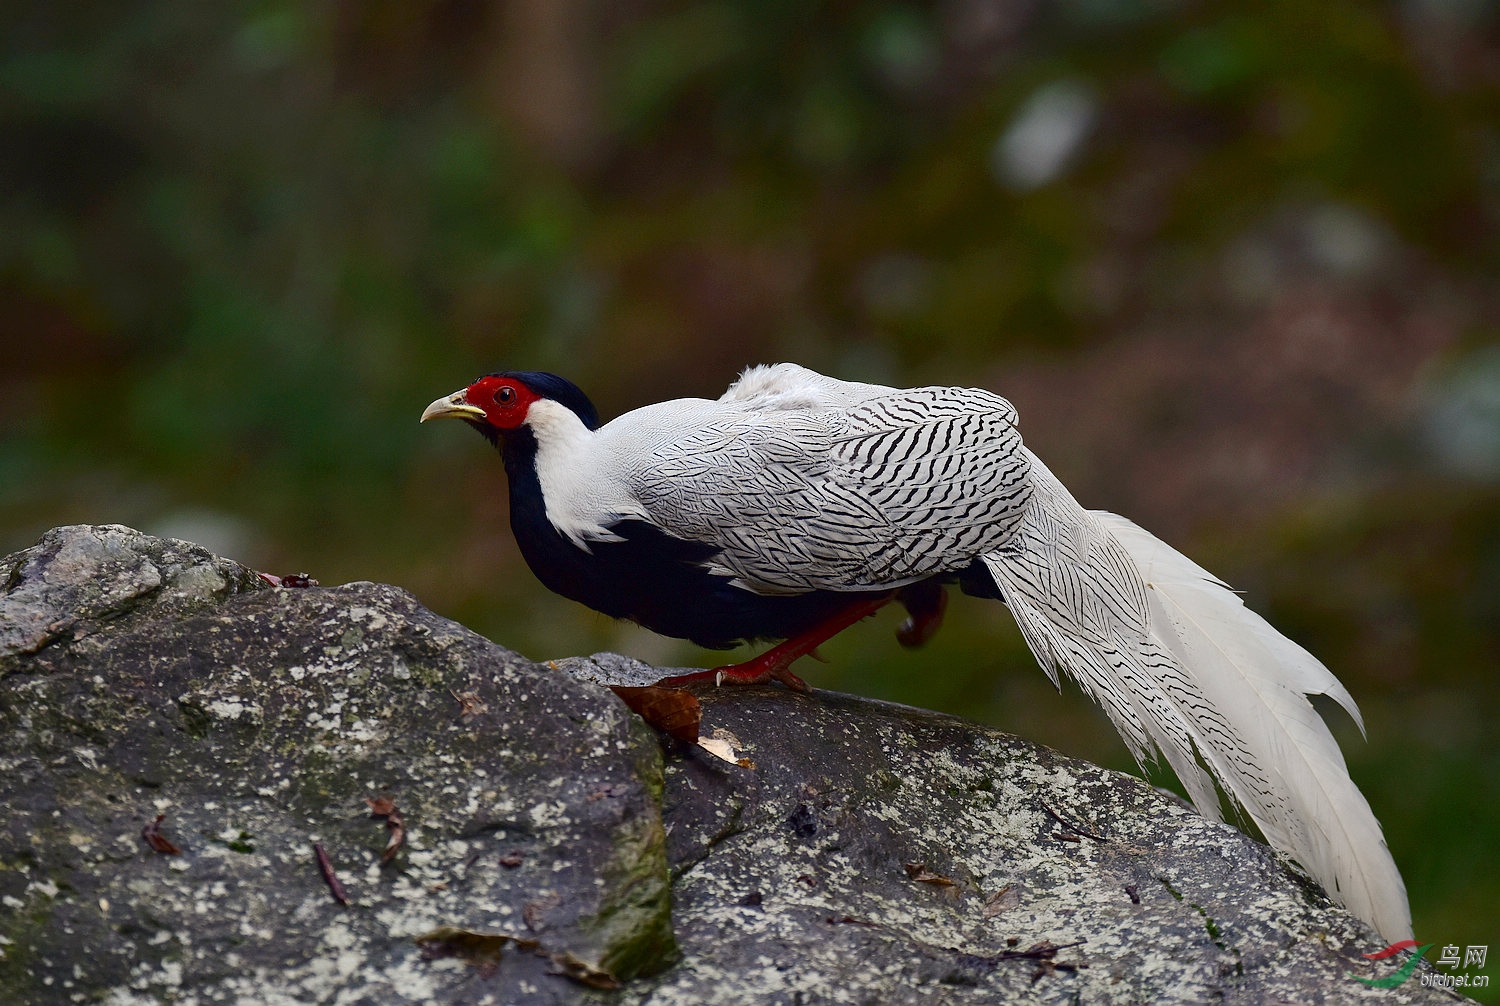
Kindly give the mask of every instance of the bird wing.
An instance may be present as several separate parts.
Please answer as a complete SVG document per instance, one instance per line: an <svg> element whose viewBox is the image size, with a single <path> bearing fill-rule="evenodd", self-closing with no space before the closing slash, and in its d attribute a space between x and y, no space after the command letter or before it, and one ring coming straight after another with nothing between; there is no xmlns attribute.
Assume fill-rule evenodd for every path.
<svg viewBox="0 0 1500 1006"><path fill-rule="evenodd" d="M794 400L781 393L770 403L752 398L719 403L709 420L677 439L655 445L645 462L629 473L630 489L649 519L671 535L716 545L715 570L760 593L879 589L965 568L977 554L1003 545L1021 519L1030 491L1014 408L1002 398L979 389L925 388L898 391L859 384L860 392L841 397L836 387Z"/></svg>

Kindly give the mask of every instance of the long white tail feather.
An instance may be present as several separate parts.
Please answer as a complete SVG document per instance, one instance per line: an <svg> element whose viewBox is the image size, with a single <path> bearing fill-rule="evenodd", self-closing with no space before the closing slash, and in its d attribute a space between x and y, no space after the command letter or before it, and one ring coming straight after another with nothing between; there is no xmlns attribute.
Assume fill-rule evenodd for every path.
<svg viewBox="0 0 1500 1006"><path fill-rule="evenodd" d="M1033 501L1015 537L1006 547L983 557L1033 652L1055 684L1064 669L1105 711L1140 764L1153 760L1153 746L1166 758L1203 816L1220 820L1219 796L1198 761L1199 756L1274 847L1298 860L1329 894L1393 942L1412 936L1406 890L1368 804L1350 778L1336 741L1305 695L1324 694L1336 699L1364 730L1355 704L1341 683L1317 659L1244 606L1238 595L1194 562L1125 519L1102 511L1084 511L1043 464L1032 456Z"/></svg>

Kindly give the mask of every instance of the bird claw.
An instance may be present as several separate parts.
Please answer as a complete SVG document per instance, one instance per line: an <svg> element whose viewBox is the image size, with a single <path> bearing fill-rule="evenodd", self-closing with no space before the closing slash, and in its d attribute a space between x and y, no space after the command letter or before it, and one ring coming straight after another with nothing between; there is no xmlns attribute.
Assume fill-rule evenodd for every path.
<svg viewBox="0 0 1500 1006"><path fill-rule="evenodd" d="M897 594L898 598L908 610L909 616L897 627L896 636L901 646L909 648L920 647L934 636L942 623L947 601L946 593L941 585L929 582L906 588Z"/></svg>
<svg viewBox="0 0 1500 1006"><path fill-rule="evenodd" d="M898 641L904 646L912 646L919 645L915 634L917 627L915 619L908 617L897 627L896 634Z"/></svg>
<svg viewBox="0 0 1500 1006"><path fill-rule="evenodd" d="M812 691L806 682L786 668L782 668L771 673L771 677L781 682L794 691L806 693Z"/></svg>

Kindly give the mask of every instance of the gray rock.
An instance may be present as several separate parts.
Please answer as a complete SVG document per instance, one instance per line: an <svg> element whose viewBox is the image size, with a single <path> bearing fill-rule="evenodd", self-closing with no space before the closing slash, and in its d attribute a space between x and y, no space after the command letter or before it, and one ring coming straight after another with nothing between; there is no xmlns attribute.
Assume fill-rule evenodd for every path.
<svg viewBox="0 0 1500 1006"><path fill-rule="evenodd" d="M129 624L139 615L161 618L205 609L233 595L262 588L266 585L251 571L195 545L173 539L151 539L149 548L142 547L147 537L117 524L95 527L62 527L47 532L36 546L0 560L0 588L6 592L0 602L0 675L7 666L20 667L8 657L35 653L59 639L77 642L107 623Z"/></svg>
<svg viewBox="0 0 1500 1006"><path fill-rule="evenodd" d="M602 684L640 685L664 672L612 654L535 665L422 608L405 592L371 583L299 590L262 588L250 571L187 545L114 527L53 530L34 548L0 561L0 1002L876 1003L1111 1002L1410 1002L1458 999L1411 980L1391 991L1354 982L1395 970L1360 958L1383 943L1288 863L1230 827L1209 823L1142 782L956 718L840 695L759 688L703 689L703 733L728 741L745 764L727 762L696 746L660 742ZM365 800L388 795L405 821L403 846L383 864L390 831ZM324 846L351 903L337 904L313 856L312 843ZM157 816L181 855L153 851L141 830Z"/></svg>
<svg viewBox="0 0 1500 1006"><path fill-rule="evenodd" d="M281 1002L572 1002L584 986L550 972L625 979L666 966L673 954L661 800L661 755L655 737L611 693L531 663L426 610L399 589L361 582L330 589L256 589L253 574L198 549L115 527L53 530L38 546L3 561L0 617L20 642L0 658L0 934L0 1000L7 1003L204 1001ZM458 957L427 960L413 938L443 928L516 937L493 974ZM390 832L365 801L390 797L404 821L404 843L389 863L380 861ZM337 904L315 861L313 843L323 846L347 892L348 907ZM183 851L175 856L151 850L141 829L161 814L160 832ZM473 949L457 937L434 949Z"/></svg>
<svg viewBox="0 0 1500 1006"><path fill-rule="evenodd" d="M684 961L671 972L629 988L622 1002L653 1004L862 1002L888 1004L1249 1002L1265 1003L1462 1001L1459 996L1420 986L1420 971L1396 990L1370 989L1347 976L1384 977L1396 969L1360 957L1386 945L1371 928L1332 904L1317 884L1269 849L1228 825L1208 822L1179 799L1126 774L1108 771L1002 732L922 710L831 693L799 694L776 687L704 689L701 734L727 736L755 766L745 769L691 748L666 763L665 820L674 878L674 919ZM603 683L637 684L650 668L611 653L558 665Z"/></svg>

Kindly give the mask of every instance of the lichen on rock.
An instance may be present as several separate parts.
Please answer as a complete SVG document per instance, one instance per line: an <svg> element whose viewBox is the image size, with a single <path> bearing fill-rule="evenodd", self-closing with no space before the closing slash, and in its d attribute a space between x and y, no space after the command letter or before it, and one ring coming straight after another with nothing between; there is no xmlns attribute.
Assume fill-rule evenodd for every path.
<svg viewBox="0 0 1500 1006"><path fill-rule="evenodd" d="M191 545L112 526L57 528L0 566L0 1002L555 1003L680 1004L1307 1001L1452 1001L1414 979L1394 990L1369 989L1349 976L1381 977L1395 966L1362 958L1382 943L1286 861L1231 827L1209 822L1142 782L958 718L841 695L759 687L701 691L704 736L718 731L749 757L739 765L655 735L604 685L639 685L664 673L616 654L535 664L427 610L399 588L368 583L309 589L270 589L250 570ZM348 904L337 901L313 851L321 846Z"/></svg>
<svg viewBox="0 0 1500 1006"><path fill-rule="evenodd" d="M660 794L660 749L651 733L607 691L537 666L430 612L397 588L367 583L305 590L262 589L253 573L192 546L110 527L57 529L35 548L6 559L0 625L8 626L0 659L0 787L8 813L0 826L1 926L0 1001L67 1001L72 992L157 1001L179 998L316 1001L353 994L384 1002L472 1001L476 989L535 1002L573 1001L575 986L550 976L547 959L518 953L495 974L425 959L412 937L442 925L512 933L623 979L663 968L674 956ZM383 794L399 806L406 828L400 852L381 863L387 832L365 801ZM313 855L314 842L324 846L349 895L347 909L332 899ZM140 833L157 816L180 855L155 853Z"/></svg>

